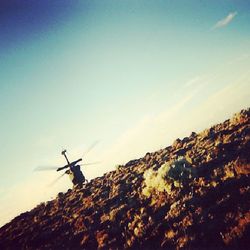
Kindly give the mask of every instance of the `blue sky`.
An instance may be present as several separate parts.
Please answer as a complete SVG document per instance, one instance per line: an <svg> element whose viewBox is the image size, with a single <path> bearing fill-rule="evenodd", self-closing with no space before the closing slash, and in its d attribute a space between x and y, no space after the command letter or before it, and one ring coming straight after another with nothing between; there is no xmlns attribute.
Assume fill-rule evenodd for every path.
<svg viewBox="0 0 250 250"><path fill-rule="evenodd" d="M1 117L0 130L0 165L1 171L0 202L6 204L0 211L10 211L2 216L4 221L44 200L51 198L58 192L72 186L66 177L54 187L49 189L45 187L58 173L37 174L32 171L38 165L64 165L60 152L63 147L67 148L71 159L81 156L86 148L96 140L101 140L96 148L86 157L86 161L102 160L102 164L84 169L86 176L92 178L114 168L115 164L124 163L134 157L141 157L148 151L156 150L172 143L175 138L185 136L194 130L201 130L224 119L243 108L249 107L250 67L250 3L246 1L189 1L188 5L181 1L24 1L0 1L0 113ZM17 200L17 196L24 198L19 200L19 210L13 210L13 200Z"/></svg>

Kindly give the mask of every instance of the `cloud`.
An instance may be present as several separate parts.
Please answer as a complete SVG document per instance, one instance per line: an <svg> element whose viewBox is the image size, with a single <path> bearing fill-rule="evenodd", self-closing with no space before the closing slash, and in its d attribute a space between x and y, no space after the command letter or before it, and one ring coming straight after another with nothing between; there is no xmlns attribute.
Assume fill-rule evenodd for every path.
<svg viewBox="0 0 250 250"><path fill-rule="evenodd" d="M230 13L224 18L220 20L214 25L212 29L215 29L224 27L228 25L234 18L237 14L237 12L232 12Z"/></svg>
<svg viewBox="0 0 250 250"><path fill-rule="evenodd" d="M239 56L228 61L226 64L231 65L238 64L242 62L244 63L245 61L250 59L250 55L249 53L245 53L240 55Z"/></svg>
<svg viewBox="0 0 250 250"><path fill-rule="evenodd" d="M199 77L195 77L189 81L184 86L184 90L180 96L178 101L169 106L164 110L154 115L144 116L137 124L133 124L128 130L124 132L118 140L111 147L106 150L102 156L106 166L115 166L115 164L123 164L130 160L143 156L147 152L154 151L167 146L172 143L175 138L187 136L193 131L199 132L212 125L223 121L242 109L250 106L250 95L248 90L250 85L250 77L249 72L244 70L239 74L232 73L225 76L225 69L220 69L219 72L214 72L205 76ZM187 84L190 88L186 88ZM221 85L217 86L219 82Z"/></svg>
<svg viewBox="0 0 250 250"><path fill-rule="evenodd" d="M199 76L196 76L190 79L186 82L184 84L185 87L192 87L199 83L200 83L200 82L203 78L204 77L197 75Z"/></svg>
<svg viewBox="0 0 250 250"><path fill-rule="evenodd" d="M165 110L154 115L145 115L138 123L133 125L118 138L116 142L108 149L104 153L102 157L104 161L106 166L114 166L117 164L124 164L128 161L135 158L142 157L147 152L154 151L166 146L170 143L175 139L177 135L181 136L182 135L184 136L187 132L184 125L183 127L184 121L178 122L183 119L180 116L185 108L193 99L197 94L197 90L193 90L180 96L179 100L171 106L167 107Z"/></svg>
<svg viewBox="0 0 250 250"><path fill-rule="evenodd" d="M192 126L192 129L197 132L223 121L231 117L234 113L238 112L242 109L250 108L250 93L248 90L250 86L250 71L248 71L234 79L226 85L216 91L207 97L200 105L196 107L189 113L190 117L199 117L196 122L192 122L187 120L187 123Z"/></svg>

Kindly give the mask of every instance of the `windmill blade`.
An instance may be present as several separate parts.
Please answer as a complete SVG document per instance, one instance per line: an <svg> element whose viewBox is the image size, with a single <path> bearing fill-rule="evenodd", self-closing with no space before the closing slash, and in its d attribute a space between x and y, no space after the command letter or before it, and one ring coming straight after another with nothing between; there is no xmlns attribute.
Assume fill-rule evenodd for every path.
<svg viewBox="0 0 250 250"><path fill-rule="evenodd" d="M49 184L48 187L51 187L57 183L55 182L57 182L67 173L64 173L58 177Z"/></svg>
<svg viewBox="0 0 250 250"><path fill-rule="evenodd" d="M55 166L54 166L39 166L35 168L34 171L46 171L55 170L59 168Z"/></svg>
<svg viewBox="0 0 250 250"><path fill-rule="evenodd" d="M80 164L78 165L83 166L94 165L102 163L100 161L98 162L86 163Z"/></svg>
<svg viewBox="0 0 250 250"><path fill-rule="evenodd" d="M84 155L90 152L100 141L101 140L98 140L96 141L92 144L90 146L84 153Z"/></svg>

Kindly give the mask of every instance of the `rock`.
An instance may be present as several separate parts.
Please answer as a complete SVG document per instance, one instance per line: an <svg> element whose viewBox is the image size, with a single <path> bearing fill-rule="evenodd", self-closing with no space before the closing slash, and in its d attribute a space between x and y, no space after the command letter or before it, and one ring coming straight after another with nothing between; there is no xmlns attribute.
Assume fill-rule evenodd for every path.
<svg viewBox="0 0 250 250"><path fill-rule="evenodd" d="M198 249L243 249L249 245L250 205L249 199L250 193L250 128L250 109L237 113L233 118L204 131L198 134L194 132L188 137L175 140L173 144L156 152L148 153L142 158L130 161L124 165L119 165L117 169L92 180L85 187L69 189L65 194L61 192L53 201L42 203L33 209L18 216L9 223L0 228L0 249L122 249L126 248L139 249ZM145 173L150 173L150 178L146 180ZM147 197L142 191L147 189ZM175 164L175 169L168 170Z"/></svg>

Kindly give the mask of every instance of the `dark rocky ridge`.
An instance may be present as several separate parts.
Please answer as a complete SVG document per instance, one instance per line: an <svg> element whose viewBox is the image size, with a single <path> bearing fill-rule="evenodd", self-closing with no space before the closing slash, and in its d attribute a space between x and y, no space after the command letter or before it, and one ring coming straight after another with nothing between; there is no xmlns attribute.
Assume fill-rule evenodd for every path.
<svg viewBox="0 0 250 250"><path fill-rule="evenodd" d="M31 211L21 214L0 229L0 249L122 249L126 248L141 249L156 249L160 248L169 249L246 249L250 244L250 121L250 109L242 111L229 120L214 126L198 134L194 133L182 140L178 139L170 146L152 153L148 153L142 158L128 162L126 165L117 167L117 170L107 173L103 176L92 180L82 188L78 187L65 193L59 193L56 199L39 205ZM145 186L144 172L150 168L157 171L164 163L175 160L180 156L184 156L196 174L195 177L186 179L182 182L180 187L171 186L170 192L152 190L150 196L143 195L142 191Z"/></svg>

